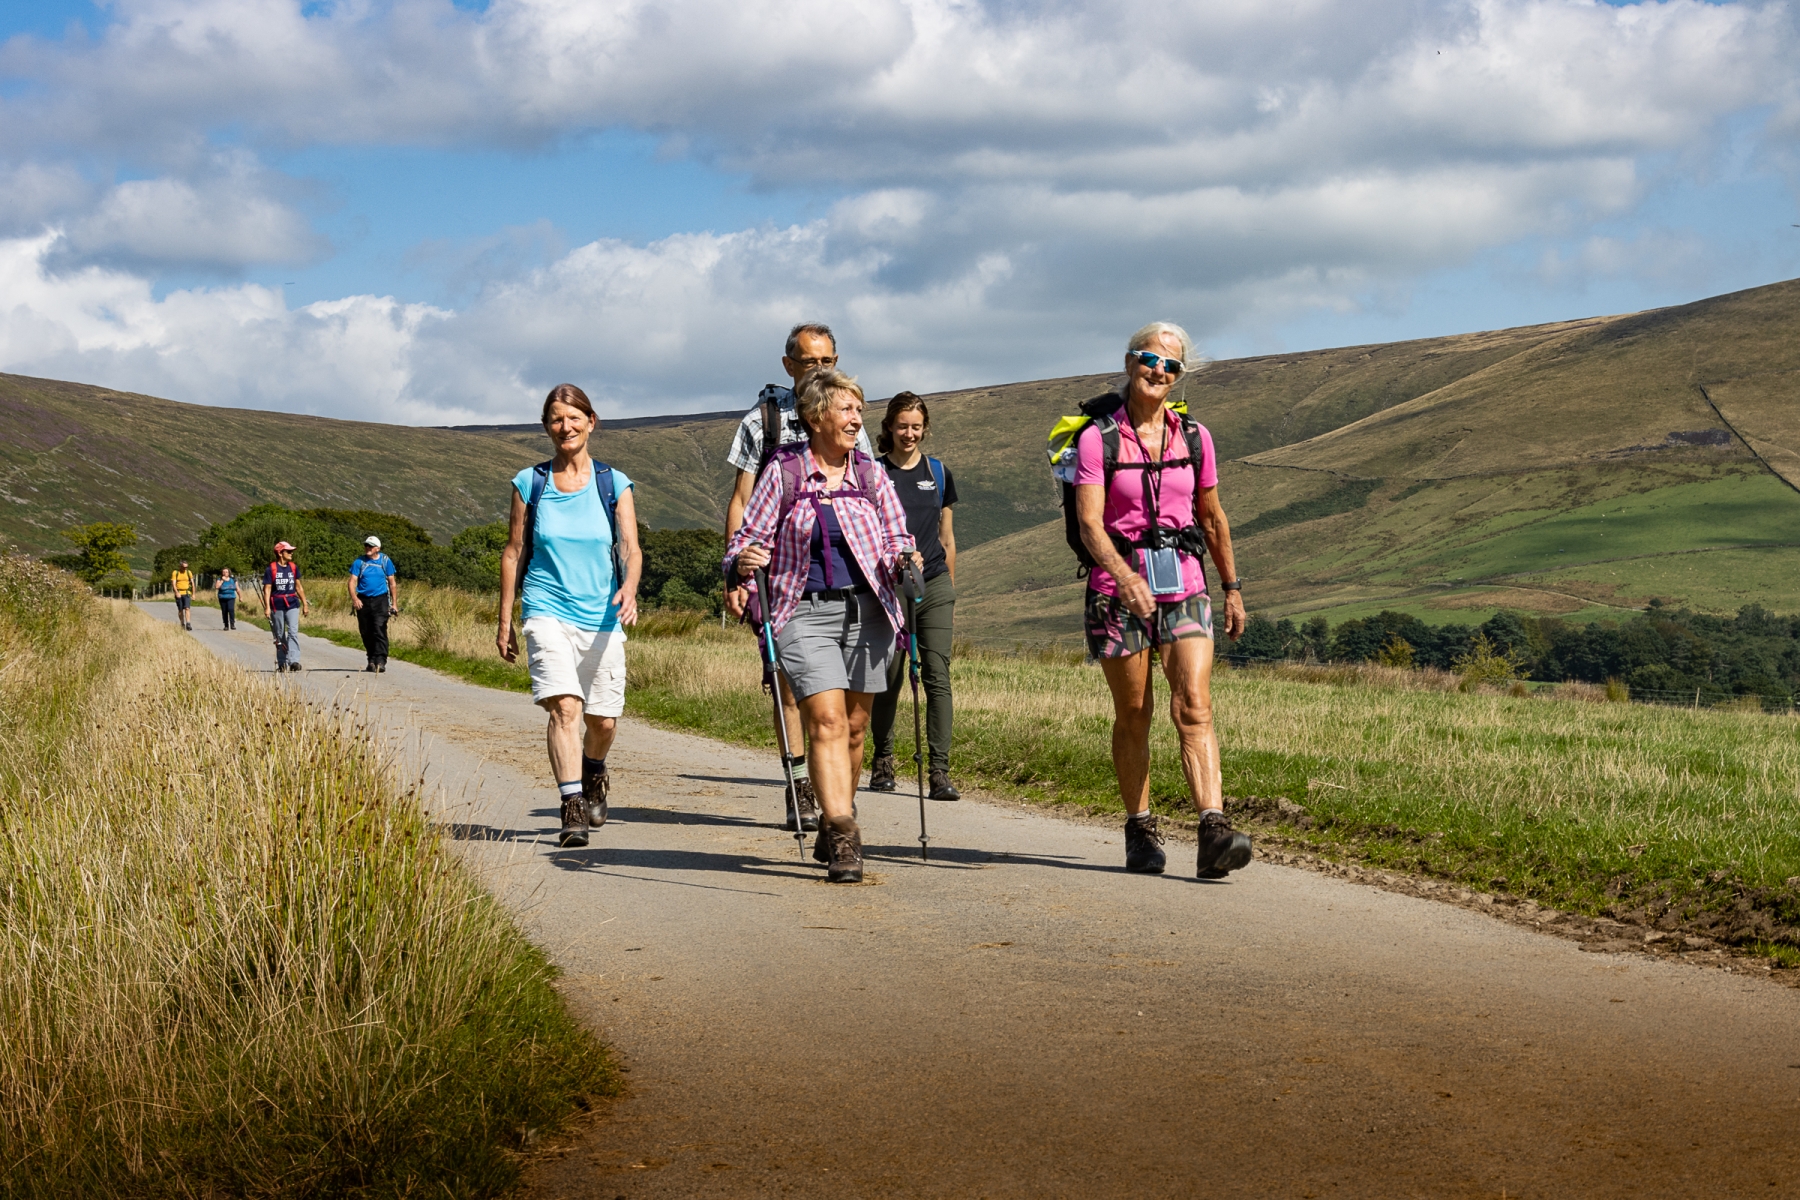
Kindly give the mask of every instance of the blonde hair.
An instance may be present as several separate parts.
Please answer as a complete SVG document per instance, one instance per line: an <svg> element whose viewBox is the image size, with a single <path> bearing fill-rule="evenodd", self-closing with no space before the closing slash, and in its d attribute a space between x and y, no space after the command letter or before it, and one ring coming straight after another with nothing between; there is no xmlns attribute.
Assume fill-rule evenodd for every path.
<svg viewBox="0 0 1800 1200"><path fill-rule="evenodd" d="M827 413L836 394L847 393L866 403L863 390L854 378L834 368L817 368L803 376L796 388L796 411L799 418L809 431L817 429L817 421Z"/></svg>

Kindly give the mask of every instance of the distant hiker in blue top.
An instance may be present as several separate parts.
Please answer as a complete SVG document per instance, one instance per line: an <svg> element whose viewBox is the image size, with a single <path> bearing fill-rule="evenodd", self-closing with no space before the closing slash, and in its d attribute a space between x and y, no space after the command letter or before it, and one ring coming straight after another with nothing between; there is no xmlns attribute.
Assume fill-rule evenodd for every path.
<svg viewBox="0 0 1800 1200"><path fill-rule="evenodd" d="M399 613L396 571L391 559L383 553L379 537L372 535L365 538L363 555L351 562L347 584L348 593L358 620L359 630L367 658L366 673L385 672L389 649L387 627L390 617Z"/></svg>
<svg viewBox="0 0 1800 1200"><path fill-rule="evenodd" d="M227 631L235 631L235 612L238 594L236 577L230 567L221 568L220 578L217 583L215 595L220 607L222 619L222 628Z"/></svg>
<svg viewBox="0 0 1800 1200"><path fill-rule="evenodd" d="M540 418L556 450L553 460L520 472L513 480L508 542L501 556L501 590L496 645L503 660L515 662L520 647L512 618L515 597L522 595L524 633L534 702L550 713L546 741L561 800L561 847L586 846L589 828L604 825L610 783L605 762L623 707L626 671L623 627L637 623L637 594L642 568L632 483L623 473L589 458L588 444L599 423L587 395L576 385L560 384L547 395Z"/></svg>

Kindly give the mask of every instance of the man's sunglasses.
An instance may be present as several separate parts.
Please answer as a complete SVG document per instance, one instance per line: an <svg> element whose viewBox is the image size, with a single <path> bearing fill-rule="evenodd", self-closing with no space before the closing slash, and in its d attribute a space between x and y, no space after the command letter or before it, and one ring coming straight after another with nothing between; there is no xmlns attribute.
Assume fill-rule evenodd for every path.
<svg viewBox="0 0 1800 1200"><path fill-rule="evenodd" d="M1154 371L1160 369L1171 375L1179 376L1183 369L1183 363L1180 359L1169 358L1144 350L1128 351L1127 357L1136 359L1148 369Z"/></svg>
<svg viewBox="0 0 1800 1200"><path fill-rule="evenodd" d="M834 355L825 357L790 359L797 365L809 369L834 366L838 361L838 357Z"/></svg>

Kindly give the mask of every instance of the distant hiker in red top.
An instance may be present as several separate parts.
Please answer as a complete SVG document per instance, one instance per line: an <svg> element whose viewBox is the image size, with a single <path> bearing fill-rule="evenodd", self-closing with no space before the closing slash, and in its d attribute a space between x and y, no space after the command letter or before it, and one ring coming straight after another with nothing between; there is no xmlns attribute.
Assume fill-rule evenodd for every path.
<svg viewBox="0 0 1800 1200"><path fill-rule="evenodd" d="M294 546L282 540L274 547L276 558L264 571L262 591L263 606L268 615L275 644L277 672L301 670L299 638L299 623L301 615L311 615L301 580L301 572L294 560Z"/></svg>

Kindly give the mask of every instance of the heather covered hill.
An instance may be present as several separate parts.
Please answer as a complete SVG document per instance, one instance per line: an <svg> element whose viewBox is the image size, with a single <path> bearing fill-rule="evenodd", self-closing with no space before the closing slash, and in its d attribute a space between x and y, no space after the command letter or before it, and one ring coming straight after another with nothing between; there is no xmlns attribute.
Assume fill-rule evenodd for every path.
<svg viewBox="0 0 1800 1200"><path fill-rule="evenodd" d="M1782 612L1800 604L1800 284L1790 281L1662 310L1380 345L1346 347L1218 362L1187 377L1184 397L1216 437L1225 499L1252 605L1275 617L1325 611L1334 622L1393 608L1432 622L1479 622L1501 607L1583 620L1640 609L1650 598L1720 613L1754 602ZM410 517L440 541L504 513L507 477L548 453L544 437L529 425L466 430L418 429L189 405L73 384L0 375L0 517L0 541L38 552L65 550L57 531L88 520L131 520L144 534L142 560L262 501L298 508L374 509ZM931 449L958 477L960 627L971 637L996 641L1074 636L1080 591L1042 449L1047 428L1118 377L1100 374L990 386L931 396ZM607 422L596 452L640 482L639 514L652 528L721 528L734 472L723 461L737 421L733 414ZM753 367L742 387L747 406L769 375Z"/></svg>

